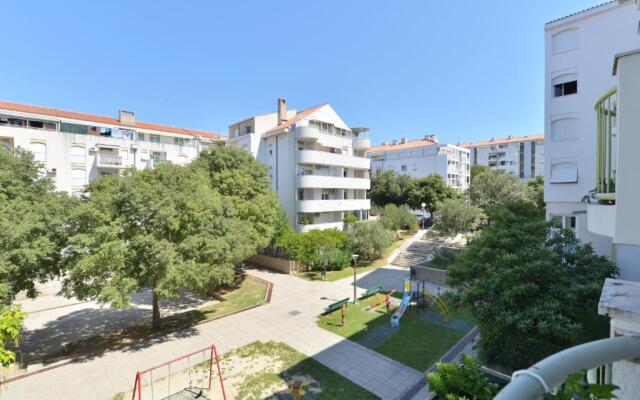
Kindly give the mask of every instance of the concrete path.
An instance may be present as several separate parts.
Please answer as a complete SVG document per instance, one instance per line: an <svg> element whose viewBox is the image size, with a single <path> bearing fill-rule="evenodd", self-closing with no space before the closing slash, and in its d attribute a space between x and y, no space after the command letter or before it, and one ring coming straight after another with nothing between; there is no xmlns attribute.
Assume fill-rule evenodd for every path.
<svg viewBox="0 0 640 400"><path fill-rule="evenodd" d="M256 270L248 272L274 283L274 287L271 304L174 333L152 341L105 353L85 361L68 365L10 383L0 391L0 399L31 399L35 400L52 399L95 399L100 400L111 399L115 394L132 389L136 371L204 347L212 343L223 353L254 341L280 341L315 359L383 399L397 399L424 378L423 373L396 362L382 355L320 328L314 322L320 311L331 302L352 295L353 288L347 279L335 282L312 282L291 276Z"/></svg>

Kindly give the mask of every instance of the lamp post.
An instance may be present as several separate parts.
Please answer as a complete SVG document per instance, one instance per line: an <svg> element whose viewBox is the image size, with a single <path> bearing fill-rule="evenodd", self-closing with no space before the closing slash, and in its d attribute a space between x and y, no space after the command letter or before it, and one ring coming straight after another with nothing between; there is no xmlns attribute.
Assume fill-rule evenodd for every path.
<svg viewBox="0 0 640 400"><path fill-rule="evenodd" d="M354 254L353 253L352 258L354 265L353 269L354 273L353 288L354 293L353 300L353 304L357 303L356 302L356 274L357 264L357 260L359 256L358 254Z"/></svg>
<svg viewBox="0 0 640 400"><path fill-rule="evenodd" d="M424 202L421 203L422 211L422 230L426 229L425 228L425 215L426 215L425 211L426 203Z"/></svg>

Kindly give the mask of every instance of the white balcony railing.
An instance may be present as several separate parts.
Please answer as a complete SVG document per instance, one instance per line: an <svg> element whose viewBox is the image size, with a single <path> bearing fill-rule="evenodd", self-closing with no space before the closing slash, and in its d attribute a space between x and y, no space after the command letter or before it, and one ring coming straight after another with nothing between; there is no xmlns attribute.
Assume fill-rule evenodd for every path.
<svg viewBox="0 0 640 400"><path fill-rule="evenodd" d="M352 136L343 136L321 131L317 127L311 126L301 126L296 128L296 137L298 141L310 142L317 141L325 146L332 147L352 147Z"/></svg>
<svg viewBox="0 0 640 400"><path fill-rule="evenodd" d="M299 152L298 163L305 164L327 165L332 166L337 166L358 169L370 170L370 159L362 157L350 156L322 151L310 150L300 150Z"/></svg>
<svg viewBox="0 0 640 400"><path fill-rule="evenodd" d="M365 178L351 178L335 176L305 175L298 175L296 178L296 186L299 188L316 188L339 189L362 189L366 190L370 189L370 180Z"/></svg>
<svg viewBox="0 0 640 400"><path fill-rule="evenodd" d="M322 230L327 229L337 229L342 230L345 224L341 221L337 222L333 222L313 224L299 225L299 228L300 232L307 232L314 229L318 229Z"/></svg>
<svg viewBox="0 0 640 400"><path fill-rule="evenodd" d="M366 210L370 209L370 199L344 199L342 200L302 200L298 201L298 212L303 213L333 212L342 211L349 211Z"/></svg>
<svg viewBox="0 0 640 400"><path fill-rule="evenodd" d="M123 168L123 160L121 156L108 155L102 154L98 154L97 161L97 166L107 168Z"/></svg>

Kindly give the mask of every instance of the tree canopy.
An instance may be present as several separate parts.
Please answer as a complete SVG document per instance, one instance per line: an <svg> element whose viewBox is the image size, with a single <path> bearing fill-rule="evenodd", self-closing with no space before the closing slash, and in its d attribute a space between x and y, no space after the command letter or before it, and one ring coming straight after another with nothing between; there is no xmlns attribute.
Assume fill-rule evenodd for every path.
<svg viewBox="0 0 640 400"><path fill-rule="evenodd" d="M470 171L470 177L472 181L475 176L485 172L489 172L491 169L488 165L475 164L471 166Z"/></svg>
<svg viewBox="0 0 640 400"><path fill-rule="evenodd" d="M380 217L380 221L385 228L394 231L402 229L411 229L415 227L417 222L416 217L411 211L407 205L397 206L394 204L387 204L384 208Z"/></svg>
<svg viewBox="0 0 640 400"><path fill-rule="evenodd" d="M373 204L383 207L388 204L394 204L398 206L408 203L408 198L413 178L407 174L398 175L394 171L390 170L383 171L378 169L375 174L371 177L371 184L368 196L371 200Z"/></svg>
<svg viewBox="0 0 640 400"><path fill-rule="evenodd" d="M531 201L532 197L531 190L527 185L522 182L515 176L500 170L491 170L480 173L472 178L467 194L473 204L484 209L494 205L504 204L508 202L522 200Z"/></svg>
<svg viewBox="0 0 640 400"><path fill-rule="evenodd" d="M359 255L364 260L373 260L381 256L384 249L393 243L395 239L395 235L392 231L388 230L378 221L362 221L354 224L348 232L347 243L348 247L355 253Z"/></svg>
<svg viewBox="0 0 640 400"><path fill-rule="evenodd" d="M445 199L439 207L434 216L434 228L444 235L455 235L461 233L467 233L475 227L483 213L481 209L469 203L466 199L460 198L454 199Z"/></svg>
<svg viewBox="0 0 640 400"><path fill-rule="evenodd" d="M615 266L606 258L595 254L590 245L581 244L569 230L552 231L541 210L531 206L530 202L521 200L498 207L489 207L487 212L492 222L471 241L467 249L448 270L448 284L462 289L460 300L471 309L477 321L481 332L478 351L484 361L511 369L524 368L561 349L578 343L598 331L595 327L602 321L597 314L597 304L604 279L617 275Z"/></svg>
<svg viewBox="0 0 640 400"><path fill-rule="evenodd" d="M457 193L451 188L446 185L444 180L440 175L434 174L426 177L415 179L412 183L409 194L408 203L411 208L420 210L422 202L426 204L426 209L431 213L437 212L438 207L445 199L457 197Z"/></svg>

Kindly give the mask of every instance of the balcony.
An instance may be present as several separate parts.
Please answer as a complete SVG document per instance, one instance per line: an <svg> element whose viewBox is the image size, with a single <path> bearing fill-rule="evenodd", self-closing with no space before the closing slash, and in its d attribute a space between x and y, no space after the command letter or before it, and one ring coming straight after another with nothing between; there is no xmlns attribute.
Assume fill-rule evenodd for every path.
<svg viewBox="0 0 640 400"><path fill-rule="evenodd" d="M314 224L299 225L299 231L302 232L307 232L314 229L318 229L322 230L327 229L334 229L343 230L344 225L345 224L341 221L337 222L334 222Z"/></svg>
<svg viewBox="0 0 640 400"><path fill-rule="evenodd" d="M298 163L305 164L327 165L334 166L338 166L357 169L363 169L367 170L370 169L370 159L362 157L350 156L321 151L311 150L300 150L299 152Z"/></svg>
<svg viewBox="0 0 640 400"><path fill-rule="evenodd" d="M314 126L301 126L296 128L296 139L303 142L312 142L317 141L321 144L328 147L350 147L353 145L351 136L343 136L321 130Z"/></svg>
<svg viewBox="0 0 640 400"><path fill-rule="evenodd" d="M335 212L342 211L349 211L366 210L370 209L370 199L344 199L342 200L302 200L298 201L298 212L303 213Z"/></svg>
<svg viewBox="0 0 640 400"><path fill-rule="evenodd" d="M99 168L118 169L123 168L123 160L121 156L110 155L102 154L97 154L97 167Z"/></svg>
<svg viewBox="0 0 640 400"><path fill-rule="evenodd" d="M617 134L617 88L614 87L601 96L595 105L595 110L597 115L596 180L596 190L595 195L596 199L604 201L616 201L615 188L617 152L615 138Z"/></svg>
<svg viewBox="0 0 640 400"><path fill-rule="evenodd" d="M597 204L588 204L587 209L587 229L593 233L613 238L615 231L615 215L616 205Z"/></svg>
<svg viewBox="0 0 640 400"><path fill-rule="evenodd" d="M306 175L305 175L296 175L296 186L299 188L315 188L338 189L361 189L368 190L370 187L370 180L363 178L348 178L337 176Z"/></svg>

